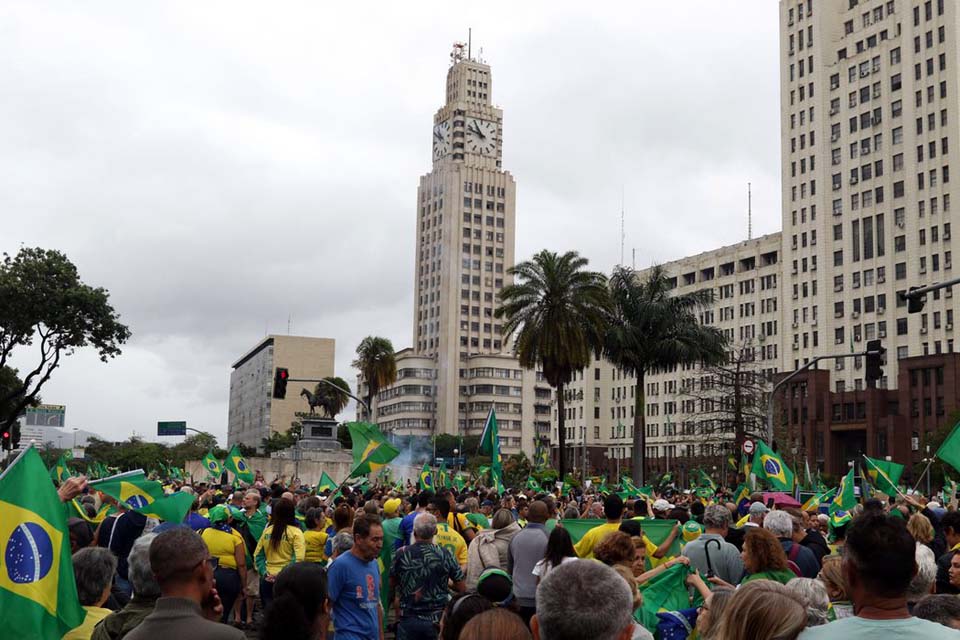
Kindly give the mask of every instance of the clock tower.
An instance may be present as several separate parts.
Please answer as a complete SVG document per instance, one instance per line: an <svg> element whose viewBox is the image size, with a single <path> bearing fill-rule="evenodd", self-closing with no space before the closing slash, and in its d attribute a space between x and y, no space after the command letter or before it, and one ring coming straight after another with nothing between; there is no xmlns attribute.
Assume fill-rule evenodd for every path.
<svg viewBox="0 0 960 640"><path fill-rule="evenodd" d="M417 199L416 254L413 353L432 359L435 367L436 432L458 433L458 424L465 424L461 393L462 375L473 355L501 354L506 348L501 333L502 322L493 317L499 290L513 279L506 273L514 264L515 238L515 184L512 176L501 169L503 142L502 110L492 105L492 74L489 65L471 57L463 45L455 45L446 79L445 104L435 113L431 127L432 171L420 178Z"/></svg>

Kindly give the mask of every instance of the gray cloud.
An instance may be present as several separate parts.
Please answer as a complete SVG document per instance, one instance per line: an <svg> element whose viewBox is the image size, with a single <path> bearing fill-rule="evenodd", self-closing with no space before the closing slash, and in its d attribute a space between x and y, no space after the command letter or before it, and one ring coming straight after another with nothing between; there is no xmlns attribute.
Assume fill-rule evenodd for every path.
<svg viewBox="0 0 960 640"><path fill-rule="evenodd" d="M443 97L449 45L471 26L493 70L494 99L505 110L505 166L518 183L518 259L545 247L578 250L605 272L619 261L620 193L626 194L627 261L635 247L639 267L742 240L746 234L746 182L753 181L755 235L779 229L779 129L776 2L730 0L716 3L612 2L587 9L579 2L498 3L458 15L445 3L389 3L334 6L303 2L282 5L106 2L82 7L50 2L8 3L0 21L0 69L10 90L0 102L0 200L4 221L0 249L12 252L21 244L61 248L77 263L86 282L107 287L135 337L121 358L105 366L86 353L70 358L42 395L68 405L69 423L113 437L152 432L156 420L182 418L224 436L230 364L267 331L296 333L337 339L337 374L353 381L352 352L364 334L385 334L399 349L411 341L416 181L430 169L430 122Z"/></svg>

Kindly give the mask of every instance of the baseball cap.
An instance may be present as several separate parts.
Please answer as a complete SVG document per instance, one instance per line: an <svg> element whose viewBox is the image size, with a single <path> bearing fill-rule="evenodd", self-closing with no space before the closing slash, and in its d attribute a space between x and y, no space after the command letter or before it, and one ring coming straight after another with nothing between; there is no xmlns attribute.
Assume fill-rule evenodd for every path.
<svg viewBox="0 0 960 640"><path fill-rule="evenodd" d="M689 542L698 538L702 532L701 526L695 520L690 520L684 524L682 528L682 536L685 542Z"/></svg>
<svg viewBox="0 0 960 640"><path fill-rule="evenodd" d="M668 502L667 500L661 498L654 501L653 506L654 511L666 511L674 508L674 505Z"/></svg>
<svg viewBox="0 0 960 640"><path fill-rule="evenodd" d="M477 584L477 593L485 598L495 606L506 606L513 600L513 581L509 574L498 568L489 568L482 573L479 578Z"/></svg>
<svg viewBox="0 0 960 640"><path fill-rule="evenodd" d="M749 508L749 514L754 515L765 514L769 512L769 508L761 502L753 502Z"/></svg>
<svg viewBox="0 0 960 640"><path fill-rule="evenodd" d="M402 503L401 499L397 498L393 498L385 501L383 508L384 514L391 515L397 512L400 507Z"/></svg>
<svg viewBox="0 0 960 640"><path fill-rule="evenodd" d="M484 500L481 504L481 506L494 506L494 505L493 501L489 500Z"/></svg>

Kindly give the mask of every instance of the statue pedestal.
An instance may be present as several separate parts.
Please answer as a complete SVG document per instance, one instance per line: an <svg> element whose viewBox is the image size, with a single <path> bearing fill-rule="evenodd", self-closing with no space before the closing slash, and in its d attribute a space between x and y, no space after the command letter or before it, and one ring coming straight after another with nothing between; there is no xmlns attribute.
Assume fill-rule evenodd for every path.
<svg viewBox="0 0 960 640"><path fill-rule="evenodd" d="M340 450L341 446L337 438L337 432L338 422L334 419L310 417L300 417L303 429L299 445L302 450Z"/></svg>

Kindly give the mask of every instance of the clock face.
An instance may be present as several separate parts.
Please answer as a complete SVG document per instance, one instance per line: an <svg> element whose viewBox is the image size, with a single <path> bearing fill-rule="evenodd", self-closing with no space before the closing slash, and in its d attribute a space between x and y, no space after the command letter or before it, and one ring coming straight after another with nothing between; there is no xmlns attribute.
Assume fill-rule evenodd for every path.
<svg viewBox="0 0 960 640"><path fill-rule="evenodd" d="M496 152L497 144L497 126L495 122L473 118L471 118L467 121L466 134L466 150L475 153L486 155L491 155Z"/></svg>
<svg viewBox="0 0 960 640"><path fill-rule="evenodd" d="M438 159L446 155L450 152L450 123L446 120L435 125L433 129L433 150L434 158Z"/></svg>

